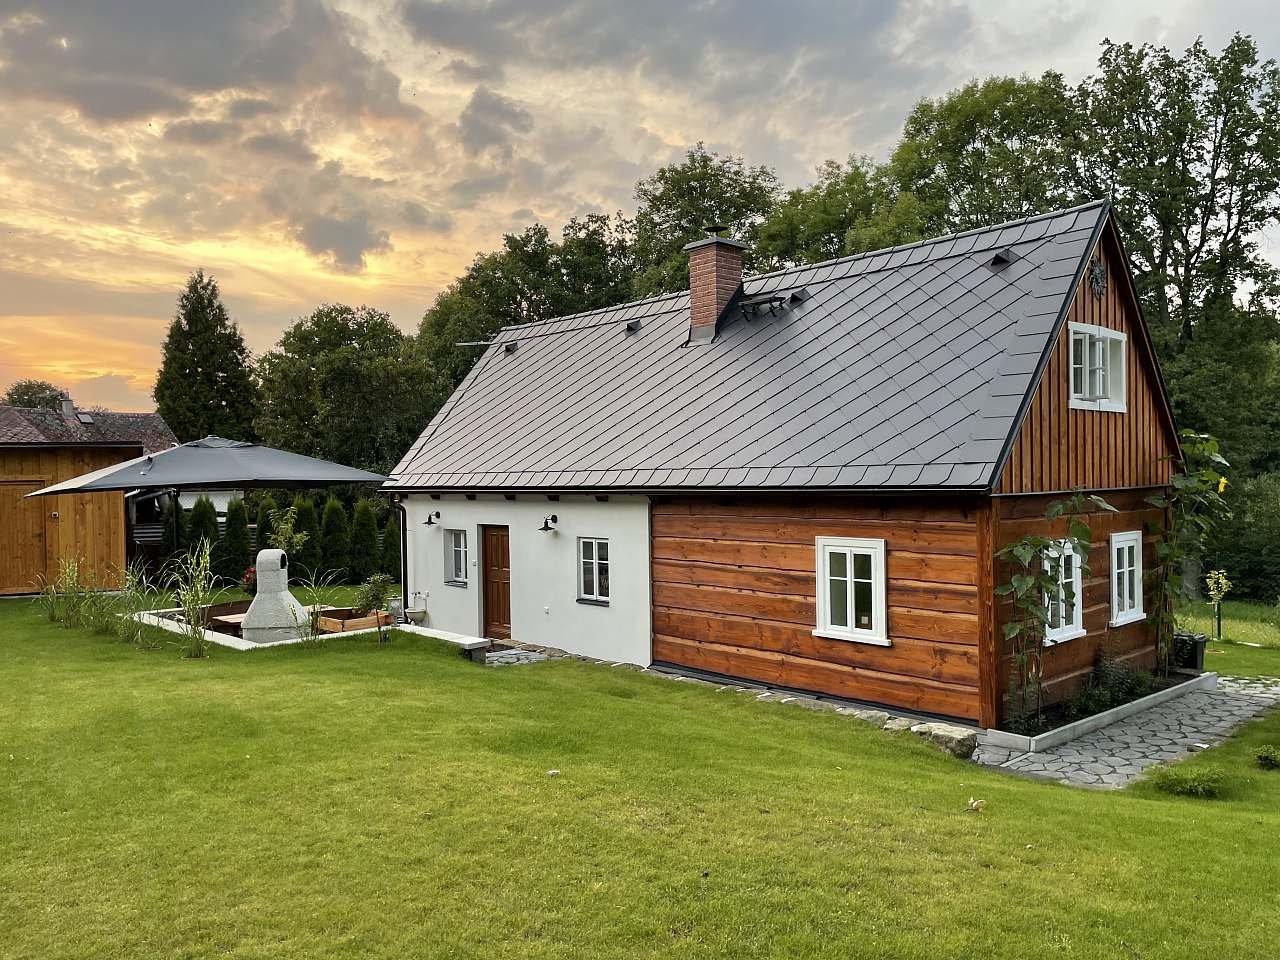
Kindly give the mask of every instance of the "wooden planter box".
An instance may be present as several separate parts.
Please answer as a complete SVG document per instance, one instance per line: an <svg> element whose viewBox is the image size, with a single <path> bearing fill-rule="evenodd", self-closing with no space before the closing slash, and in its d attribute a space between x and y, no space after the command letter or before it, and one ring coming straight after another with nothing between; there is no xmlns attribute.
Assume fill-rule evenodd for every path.
<svg viewBox="0 0 1280 960"><path fill-rule="evenodd" d="M325 610L317 616L317 625L322 632L337 633L377 627L389 626L392 622L390 615L384 611L376 611L367 615L357 616L355 611L349 608L331 608Z"/></svg>

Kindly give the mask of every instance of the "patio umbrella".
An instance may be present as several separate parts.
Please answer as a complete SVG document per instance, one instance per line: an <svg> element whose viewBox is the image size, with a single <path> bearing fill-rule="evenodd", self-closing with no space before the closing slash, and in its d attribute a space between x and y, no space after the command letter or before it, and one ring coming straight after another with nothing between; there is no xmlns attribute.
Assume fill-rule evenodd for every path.
<svg viewBox="0 0 1280 960"><path fill-rule="evenodd" d="M344 484L383 483L387 478L373 473L310 457L256 444L210 436L82 475L33 492L26 496L39 496L106 491L180 490L260 488L304 488Z"/></svg>

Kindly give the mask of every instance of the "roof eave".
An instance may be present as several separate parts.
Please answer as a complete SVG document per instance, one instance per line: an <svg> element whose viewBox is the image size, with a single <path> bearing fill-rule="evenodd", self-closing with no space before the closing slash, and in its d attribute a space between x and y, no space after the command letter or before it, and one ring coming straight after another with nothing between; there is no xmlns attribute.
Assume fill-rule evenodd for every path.
<svg viewBox="0 0 1280 960"><path fill-rule="evenodd" d="M385 484L380 488L384 493L407 494L453 494L598 495L633 495L656 496L687 495L728 495L785 494L898 495L985 495L991 492L985 484L941 486L795 486L686 486L682 487L622 486L528 487L422 486Z"/></svg>

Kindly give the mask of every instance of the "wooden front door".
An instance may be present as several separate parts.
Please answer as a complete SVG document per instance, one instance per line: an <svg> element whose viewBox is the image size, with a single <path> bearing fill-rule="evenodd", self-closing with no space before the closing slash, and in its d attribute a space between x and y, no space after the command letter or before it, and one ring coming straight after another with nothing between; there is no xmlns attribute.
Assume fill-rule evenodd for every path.
<svg viewBox="0 0 1280 960"><path fill-rule="evenodd" d="M46 523L49 501L42 499L25 499L26 494L48 485L46 480L29 478L0 480L0 542L4 542L0 554L0 594L12 594L38 592L43 578L48 576Z"/></svg>
<svg viewBox="0 0 1280 960"><path fill-rule="evenodd" d="M511 622L510 601L511 597L510 572L509 528L504 526L482 526L481 531L482 539L481 552L484 637L495 639L509 639L511 635Z"/></svg>

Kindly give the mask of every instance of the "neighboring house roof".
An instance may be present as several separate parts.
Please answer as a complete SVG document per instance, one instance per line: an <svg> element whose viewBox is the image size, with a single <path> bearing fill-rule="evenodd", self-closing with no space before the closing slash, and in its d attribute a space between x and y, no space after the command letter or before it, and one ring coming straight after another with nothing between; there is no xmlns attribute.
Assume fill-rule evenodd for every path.
<svg viewBox="0 0 1280 960"><path fill-rule="evenodd" d="M0 405L0 445L119 446L141 447L148 454L176 445L177 439L159 413L122 413L96 410L84 411L73 408L69 411Z"/></svg>
<svg viewBox="0 0 1280 960"><path fill-rule="evenodd" d="M1102 200L1080 207L895 248L744 279L741 303L772 295L781 301L749 318L732 304L722 317L714 342L689 346L688 292L501 330L475 366L392 473L391 489L518 490L913 489L984 490L990 487L1089 257L1110 212ZM992 264L996 254L1012 251L1011 262Z"/></svg>

